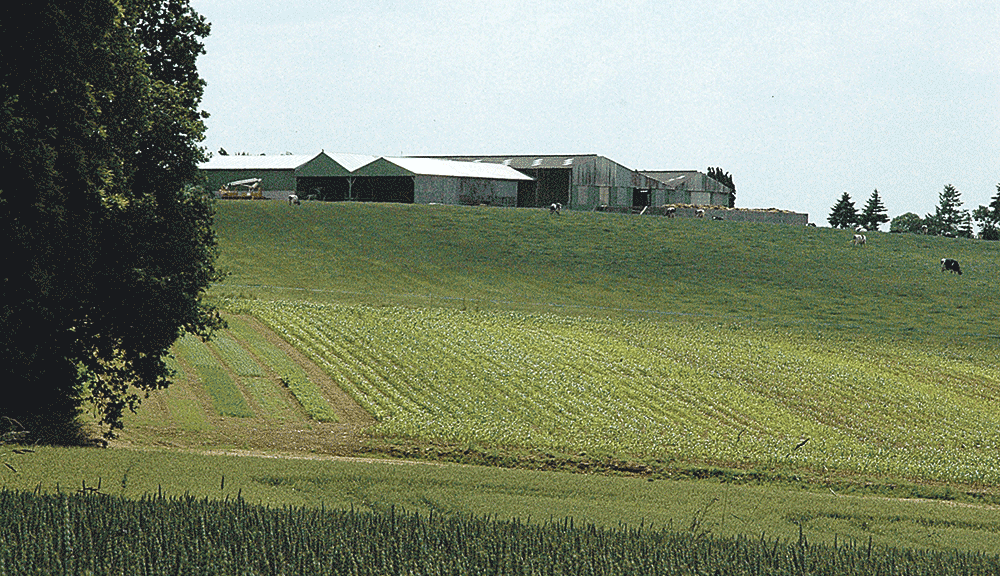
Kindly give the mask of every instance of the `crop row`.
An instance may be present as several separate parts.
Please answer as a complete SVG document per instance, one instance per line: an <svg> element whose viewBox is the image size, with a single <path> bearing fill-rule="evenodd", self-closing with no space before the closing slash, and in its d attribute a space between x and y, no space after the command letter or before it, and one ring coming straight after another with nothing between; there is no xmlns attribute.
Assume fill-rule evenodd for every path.
<svg viewBox="0 0 1000 576"><path fill-rule="evenodd" d="M873 546L869 543L811 544L803 537L791 542L745 537L723 538L694 533L622 527L611 529L574 525L571 520L538 524L460 516L422 515L388 510L384 513L292 508L273 509L250 505L241 499L227 502L151 497L136 501L100 496L37 495L0 490L0 576L46 574L260 574L582 574L605 575L771 574L858 575L904 574L965 575L996 574L1000 569L1000 557L951 551L919 551Z"/></svg>
<svg viewBox="0 0 1000 576"><path fill-rule="evenodd" d="M338 418L317 384L312 381L303 368L286 354L237 317L229 320L231 330L246 342L247 347L276 374L311 418L321 422L337 422Z"/></svg>
<svg viewBox="0 0 1000 576"><path fill-rule="evenodd" d="M968 482L992 482L1000 479L1000 377L992 367L991 350L970 349L958 358L947 351L879 341L849 341L783 333L738 325L572 317L555 315L442 309L376 308L260 301L249 304L254 314L316 362L378 420L375 432L391 437L544 449L601 451L641 457L698 459L775 466L795 465Z"/></svg>

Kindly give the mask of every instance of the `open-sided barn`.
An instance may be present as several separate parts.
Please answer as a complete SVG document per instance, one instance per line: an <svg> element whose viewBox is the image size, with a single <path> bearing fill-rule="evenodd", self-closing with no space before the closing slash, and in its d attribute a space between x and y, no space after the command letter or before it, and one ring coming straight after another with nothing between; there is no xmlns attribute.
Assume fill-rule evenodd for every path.
<svg viewBox="0 0 1000 576"><path fill-rule="evenodd" d="M266 198L282 198L294 192L303 198L337 201L343 200L418 203L517 205L519 182L532 181L530 177L507 166L424 158L394 158L322 152L314 156L289 155L271 156L217 156L202 164L200 168L209 189L216 190L231 182L257 178Z"/></svg>
<svg viewBox="0 0 1000 576"><path fill-rule="evenodd" d="M394 199L405 202L473 205L484 204L500 206L517 206L518 183L531 181L530 177L506 166L425 158L387 158L383 157L360 168L352 174L356 186L378 191L379 199Z"/></svg>
<svg viewBox="0 0 1000 576"><path fill-rule="evenodd" d="M347 177L354 170L375 160L375 156L351 154L329 154L322 151L315 155L276 155L272 156L228 155L215 156L198 167L206 179L205 184L210 190L217 190L229 182L257 178L261 179L260 186L266 198L280 198L294 192L304 196L336 189L340 179Z"/></svg>

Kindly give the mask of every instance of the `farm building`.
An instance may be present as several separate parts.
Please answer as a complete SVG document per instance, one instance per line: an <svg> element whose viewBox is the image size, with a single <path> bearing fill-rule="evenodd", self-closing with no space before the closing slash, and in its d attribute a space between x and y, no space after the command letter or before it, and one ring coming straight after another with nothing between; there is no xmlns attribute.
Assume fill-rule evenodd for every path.
<svg viewBox="0 0 1000 576"><path fill-rule="evenodd" d="M511 207L517 205L519 183L530 182L531 178L507 166L455 161L430 158L389 158L383 157L356 170L351 176L356 198L386 201L472 205L484 204Z"/></svg>
<svg viewBox="0 0 1000 576"><path fill-rule="evenodd" d="M718 206L728 206L732 190L727 186L710 177L706 174L696 171L640 171L641 174L659 183L659 188L662 192L664 200L654 205L671 204L684 204Z"/></svg>
<svg viewBox="0 0 1000 576"><path fill-rule="evenodd" d="M304 198L333 201L364 201L418 203L516 205L519 182L530 181L530 177L506 166L423 158L393 158L348 154L329 154L321 151L317 156L286 155L276 156L217 156L199 166L210 190L219 189L228 183L258 179L265 198L282 198L293 192Z"/></svg>
<svg viewBox="0 0 1000 576"><path fill-rule="evenodd" d="M532 181L522 182L518 188L517 207L542 207L554 203L560 203L569 208L587 210L602 206L626 209L634 207L657 206L670 203L694 203L727 206L729 201L729 189L706 175L697 171L675 172L638 172L598 154L561 156L450 156L445 158L478 163L496 163L506 165L532 177ZM671 177L665 182L656 176L684 174L685 178L676 180Z"/></svg>
<svg viewBox="0 0 1000 576"><path fill-rule="evenodd" d="M221 189L226 183L256 178L260 178L260 186L265 198L281 198L293 192L304 196L335 189L342 179L361 166L375 160L374 156L350 154L328 154L322 151L316 155L298 155L252 156L246 155L216 156L198 166L204 176L206 187L211 190Z"/></svg>

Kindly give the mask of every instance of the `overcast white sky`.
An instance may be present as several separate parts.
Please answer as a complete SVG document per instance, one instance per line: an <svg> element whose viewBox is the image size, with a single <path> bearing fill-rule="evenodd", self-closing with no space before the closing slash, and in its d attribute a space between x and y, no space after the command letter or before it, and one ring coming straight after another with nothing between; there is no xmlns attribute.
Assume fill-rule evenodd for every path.
<svg viewBox="0 0 1000 576"><path fill-rule="evenodd" d="M967 210L989 202L1000 182L1000 10L995 0L717 1L576 0L414 1L190 0L213 26L198 68L208 84L202 106L210 115L205 146L211 151L312 154L321 151L378 155L507 154L600 154L633 169L664 170L723 168L734 176L739 207L774 207L810 213L810 221L824 225L834 203L847 190L859 211L876 188L892 218L905 212L932 213L945 184L956 186Z"/></svg>

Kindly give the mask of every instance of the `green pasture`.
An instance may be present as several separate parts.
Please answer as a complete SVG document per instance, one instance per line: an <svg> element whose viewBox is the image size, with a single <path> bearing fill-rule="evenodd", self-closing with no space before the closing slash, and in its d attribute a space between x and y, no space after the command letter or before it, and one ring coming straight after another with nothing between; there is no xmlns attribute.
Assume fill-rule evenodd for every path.
<svg viewBox="0 0 1000 576"><path fill-rule="evenodd" d="M298 207L276 202L221 202L216 219L221 249L219 265L231 275L211 293L222 296L429 307L547 311L563 314L681 316L753 323L825 334L868 335L883 339L906 339L944 345L972 340L1000 343L1000 313L995 296L1000 269L1000 242L869 232L868 247L852 247L850 230L568 211L556 218L544 210L358 203L305 203ZM963 276L940 272L939 260L944 256L961 260Z"/></svg>
<svg viewBox="0 0 1000 576"><path fill-rule="evenodd" d="M566 520L610 528L631 527L723 536L740 534L792 541L802 532L812 543L855 542L908 548L983 551L1000 549L1000 519L994 507L955 504L947 501L887 499L821 492L791 491L773 487L684 480L663 481L635 478L425 463L197 454L175 451L158 451L39 448L29 453L0 452L7 467L0 468L0 489L47 493L97 493L134 499L150 495L179 496L232 500L238 498L275 508L292 507L369 510L384 513L394 508L421 514L487 517L537 523Z"/></svg>

